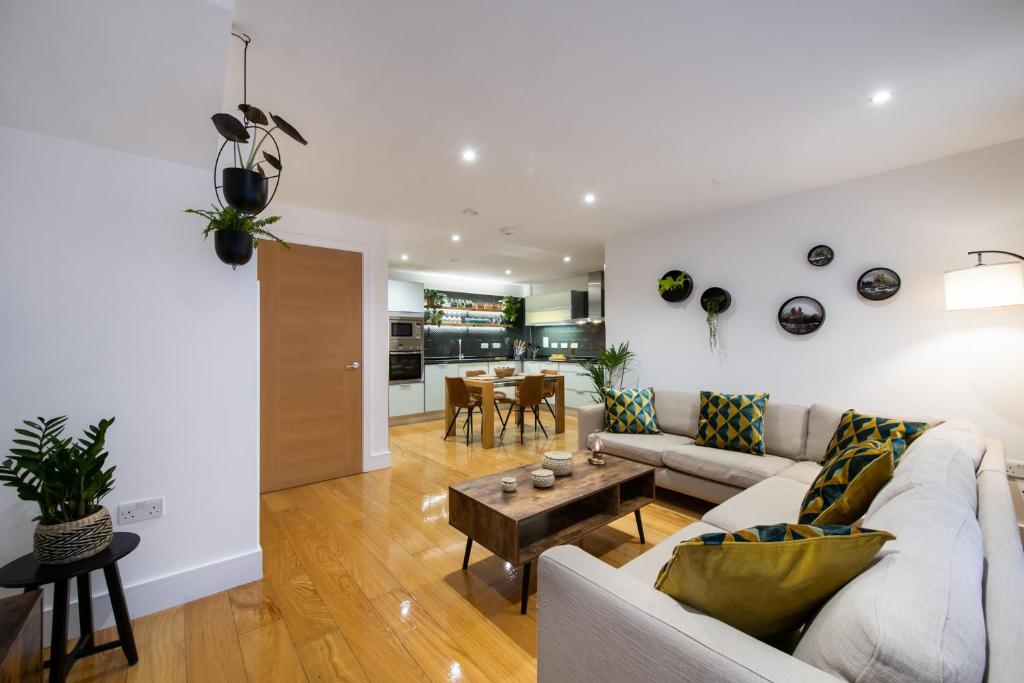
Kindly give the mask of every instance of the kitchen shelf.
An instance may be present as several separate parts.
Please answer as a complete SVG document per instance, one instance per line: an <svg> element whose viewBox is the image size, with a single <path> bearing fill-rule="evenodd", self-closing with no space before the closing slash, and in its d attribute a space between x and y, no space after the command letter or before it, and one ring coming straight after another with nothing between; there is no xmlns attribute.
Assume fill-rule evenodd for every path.
<svg viewBox="0 0 1024 683"><path fill-rule="evenodd" d="M461 307L445 306L438 309L443 310L457 311L470 312L491 313L502 314L502 309L493 309L475 308Z"/></svg>
<svg viewBox="0 0 1024 683"><path fill-rule="evenodd" d="M471 323L462 322L442 321L439 325L427 324L426 327L472 327L497 328L512 329L513 325L503 324Z"/></svg>

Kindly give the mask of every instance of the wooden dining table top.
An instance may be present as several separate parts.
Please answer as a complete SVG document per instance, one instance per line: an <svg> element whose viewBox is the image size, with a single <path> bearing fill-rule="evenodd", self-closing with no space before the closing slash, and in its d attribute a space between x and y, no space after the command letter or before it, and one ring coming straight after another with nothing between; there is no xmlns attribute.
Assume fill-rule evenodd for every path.
<svg viewBox="0 0 1024 683"><path fill-rule="evenodd" d="M494 384L517 384L522 382L529 375L523 374L515 374L505 377L499 377L495 375L478 375L470 377L465 377L465 381L469 383L476 381ZM556 381L558 375L538 375L534 375L544 377L545 381Z"/></svg>

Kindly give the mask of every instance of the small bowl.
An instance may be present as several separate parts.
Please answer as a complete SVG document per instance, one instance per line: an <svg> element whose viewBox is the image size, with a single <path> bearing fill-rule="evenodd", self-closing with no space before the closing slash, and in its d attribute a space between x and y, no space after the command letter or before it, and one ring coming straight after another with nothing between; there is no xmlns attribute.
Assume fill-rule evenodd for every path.
<svg viewBox="0 0 1024 683"><path fill-rule="evenodd" d="M494 373L497 377L501 378L505 378L511 376L515 373L515 368L509 367L500 367L494 369Z"/></svg>
<svg viewBox="0 0 1024 683"><path fill-rule="evenodd" d="M554 451L545 453L542 462L541 467L552 471L555 476L566 476L571 474L573 469L574 459L573 454L568 452L563 452Z"/></svg>
<svg viewBox="0 0 1024 683"><path fill-rule="evenodd" d="M517 490L517 481L515 477L504 477L501 481L501 487L504 492L513 492Z"/></svg>
<svg viewBox="0 0 1024 683"><path fill-rule="evenodd" d="M531 475L533 486L537 488L549 488L553 486L555 479L555 475L550 469L543 469L534 470Z"/></svg>

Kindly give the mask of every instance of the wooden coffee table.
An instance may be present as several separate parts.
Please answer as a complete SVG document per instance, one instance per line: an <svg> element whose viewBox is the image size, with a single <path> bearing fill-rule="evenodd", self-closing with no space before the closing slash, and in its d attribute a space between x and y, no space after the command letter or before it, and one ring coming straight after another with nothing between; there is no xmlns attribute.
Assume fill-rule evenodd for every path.
<svg viewBox="0 0 1024 683"><path fill-rule="evenodd" d="M640 542L645 543L640 508L655 500L655 480L653 467L613 456L606 456L607 465L595 466L587 462L588 452L575 454L573 474L556 478L553 488L541 489L533 487L530 473L540 465L528 465L470 480L449 487L449 524L468 535L462 569L466 570L474 540L507 562L523 567L521 613L526 614L531 562L546 549L559 545L572 543L585 535L631 512L635 514ZM508 476L516 477L518 490L508 493L501 491L501 479Z"/></svg>

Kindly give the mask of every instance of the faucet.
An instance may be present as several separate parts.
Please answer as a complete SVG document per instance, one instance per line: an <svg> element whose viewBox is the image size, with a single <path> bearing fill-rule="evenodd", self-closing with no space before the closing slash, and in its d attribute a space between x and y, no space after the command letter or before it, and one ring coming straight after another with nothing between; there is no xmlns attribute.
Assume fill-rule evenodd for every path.
<svg viewBox="0 0 1024 683"><path fill-rule="evenodd" d="M461 360L464 358L462 348L462 338L458 339L459 356L459 360Z"/></svg>

